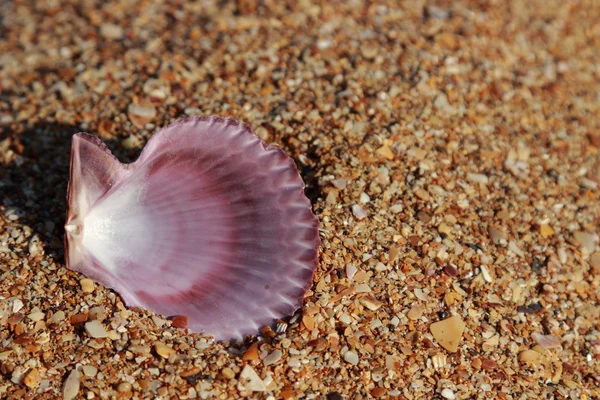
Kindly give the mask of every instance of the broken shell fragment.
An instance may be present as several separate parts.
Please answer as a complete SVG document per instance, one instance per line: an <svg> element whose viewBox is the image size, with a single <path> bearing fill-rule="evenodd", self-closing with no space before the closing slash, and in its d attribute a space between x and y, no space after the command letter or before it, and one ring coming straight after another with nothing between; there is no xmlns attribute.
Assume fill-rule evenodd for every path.
<svg viewBox="0 0 600 400"><path fill-rule="evenodd" d="M301 305L304 294L311 285L319 248L318 222L303 191L304 185L293 161L278 147L267 145L245 125L231 120L212 117L196 117L176 122L154 134L134 163L122 165L97 137L83 132L73 136L65 241L67 266L118 292L128 306L142 306L165 316L182 315L188 317L190 330L214 335L217 340L239 339L246 334L256 334L262 326L271 325L275 319L293 314Z"/></svg>

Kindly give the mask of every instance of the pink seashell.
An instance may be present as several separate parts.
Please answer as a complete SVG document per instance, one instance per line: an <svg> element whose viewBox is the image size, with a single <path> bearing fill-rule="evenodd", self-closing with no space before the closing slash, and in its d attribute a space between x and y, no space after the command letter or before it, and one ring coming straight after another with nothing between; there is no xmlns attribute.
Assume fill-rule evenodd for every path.
<svg viewBox="0 0 600 400"><path fill-rule="evenodd" d="M73 137L68 202L69 208L65 229L66 265L117 291L129 306L141 306L164 315L186 315L192 331L213 334L217 340L237 339L296 311L301 305L304 294L311 285L319 248L318 222L303 191L304 185L293 161L278 147L267 145L244 124L222 118L202 117L178 121L156 132L134 163L121 164L97 137L81 132Z"/></svg>

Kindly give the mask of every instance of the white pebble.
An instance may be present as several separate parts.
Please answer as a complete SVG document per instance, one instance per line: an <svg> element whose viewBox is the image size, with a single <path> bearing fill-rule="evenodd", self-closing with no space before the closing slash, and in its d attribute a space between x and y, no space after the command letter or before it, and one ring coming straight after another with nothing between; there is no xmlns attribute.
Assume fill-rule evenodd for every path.
<svg viewBox="0 0 600 400"><path fill-rule="evenodd" d="M39 311L35 311L29 314L28 317L29 319L35 322L39 321L43 319L45 315L43 312L38 310Z"/></svg>
<svg viewBox="0 0 600 400"><path fill-rule="evenodd" d="M510 241L508 246L510 251L511 251L515 254L521 257L525 257L525 253L518 247L514 241Z"/></svg>
<svg viewBox="0 0 600 400"><path fill-rule="evenodd" d="M456 397L453 391L447 388L444 388L441 393L442 397L446 398L447 399L455 399Z"/></svg>
<svg viewBox="0 0 600 400"><path fill-rule="evenodd" d="M360 195L360 201L362 204L366 204L370 202L371 199L370 198L368 194L364 192L363 191Z"/></svg>
<svg viewBox="0 0 600 400"><path fill-rule="evenodd" d="M561 247L560 247L557 252L558 252L559 261L564 265L567 262L568 258L565 248Z"/></svg>
<svg viewBox="0 0 600 400"><path fill-rule="evenodd" d="M266 366L273 364L277 362L281 359L282 355L282 353L280 350L276 349L267 355L263 360L263 364Z"/></svg>
<svg viewBox="0 0 600 400"><path fill-rule="evenodd" d="M239 379L243 386L252 391L261 392L266 392L267 388L264 382L260 377L250 365L246 365L240 374Z"/></svg>
<svg viewBox="0 0 600 400"><path fill-rule="evenodd" d="M359 358L357 354L352 351L347 351L344 355L344 360L349 363L353 365L357 365L359 361Z"/></svg>
<svg viewBox="0 0 600 400"><path fill-rule="evenodd" d="M354 216L357 220L361 220L365 218L368 215L365 209L363 209L360 205L356 204L355 203L352 207L352 211Z"/></svg>
<svg viewBox="0 0 600 400"><path fill-rule="evenodd" d="M80 376L79 372L75 369L73 369L66 380L63 387L63 400L71 400L75 399L79 391L80 383Z"/></svg>
<svg viewBox="0 0 600 400"><path fill-rule="evenodd" d="M89 377L94 377L97 373L97 368L91 365L86 365L82 367L82 368L84 375L88 376Z"/></svg>
<svg viewBox="0 0 600 400"><path fill-rule="evenodd" d="M468 173L467 175L470 180L474 182L482 183L483 184L487 184L488 182L488 178L486 175L480 174Z"/></svg>
<svg viewBox="0 0 600 400"><path fill-rule="evenodd" d="M128 112L131 114L141 117L152 119L156 116L157 113L155 108L151 105L144 105L133 103L131 103L128 108Z"/></svg>
<svg viewBox="0 0 600 400"><path fill-rule="evenodd" d="M349 280L352 280L353 276L355 275L357 271L357 267L353 264L352 263L348 263L347 265L346 263L346 275Z"/></svg>
<svg viewBox="0 0 600 400"><path fill-rule="evenodd" d="M54 313L50 319L50 323L57 324L65 319L65 313L62 311L60 310L55 313Z"/></svg>
<svg viewBox="0 0 600 400"><path fill-rule="evenodd" d="M347 183L348 182L344 179L342 178L338 178L331 181L332 185L338 189L342 190L343 189L346 187Z"/></svg>
<svg viewBox="0 0 600 400"><path fill-rule="evenodd" d="M108 334L106 330L100 322L96 320L92 320L94 321L87 322L85 325L86 332L92 337L95 338L104 338L108 337Z"/></svg>
<svg viewBox="0 0 600 400"><path fill-rule="evenodd" d="M493 283L491 282L493 281L490 273L488 269L485 265L481 265L480 267L482 275L485 281L489 283Z"/></svg>
<svg viewBox="0 0 600 400"><path fill-rule="evenodd" d="M596 235L586 232L579 231L574 233L575 240L580 244L585 252L589 255L595 251L595 243L597 239Z"/></svg>
<svg viewBox="0 0 600 400"><path fill-rule="evenodd" d="M123 29L121 26L113 24L107 23L106 23L101 26L100 31L101 35L106 38L113 39L120 39L123 35Z"/></svg>
<svg viewBox="0 0 600 400"><path fill-rule="evenodd" d="M13 302L13 310L12 308L13 313L15 313L22 309L24 305L22 301L19 299L15 299Z"/></svg>
<svg viewBox="0 0 600 400"><path fill-rule="evenodd" d="M403 205L399 203L395 204L390 207L390 211L394 213L397 213L402 212L403 208Z"/></svg>

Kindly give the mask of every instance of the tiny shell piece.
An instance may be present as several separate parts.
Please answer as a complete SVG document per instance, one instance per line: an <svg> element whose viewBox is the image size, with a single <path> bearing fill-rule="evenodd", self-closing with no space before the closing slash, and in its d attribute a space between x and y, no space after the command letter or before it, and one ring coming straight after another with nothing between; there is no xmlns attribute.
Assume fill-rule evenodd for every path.
<svg viewBox="0 0 600 400"><path fill-rule="evenodd" d="M239 381L248 389L252 391L259 392L263 392L267 390L267 388L264 382L256 372L250 365L246 365L240 374Z"/></svg>
<svg viewBox="0 0 600 400"><path fill-rule="evenodd" d="M231 120L212 117L194 117L176 122L156 132L148 142L137 160L130 164L121 164L97 137L86 133L73 135L65 241L67 266L108 287L115 289L129 306L141 306L166 316L183 315L188 317L190 330L214 335L217 340L239 339L246 334L256 334L262 326L272 325L275 319L291 315L301 306L304 294L311 285L319 247L318 222L304 193L304 184L293 161L278 147L266 144L245 125Z"/></svg>

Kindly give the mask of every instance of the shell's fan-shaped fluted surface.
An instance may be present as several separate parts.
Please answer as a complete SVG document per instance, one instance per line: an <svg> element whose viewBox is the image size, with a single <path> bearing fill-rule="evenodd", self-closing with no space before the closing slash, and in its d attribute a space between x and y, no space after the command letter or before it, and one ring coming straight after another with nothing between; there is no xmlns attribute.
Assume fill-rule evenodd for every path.
<svg viewBox="0 0 600 400"><path fill-rule="evenodd" d="M304 185L293 161L278 147L267 145L244 124L222 118L204 117L181 120L159 131L150 139L137 160L130 164L121 164L100 140L90 134L80 133L73 137L68 198L69 208L66 227L67 266L117 291L129 306L141 306L165 315L186 315L192 331L213 334L218 339L237 339L294 312L300 305L316 268L319 243L317 220L303 191Z"/></svg>

